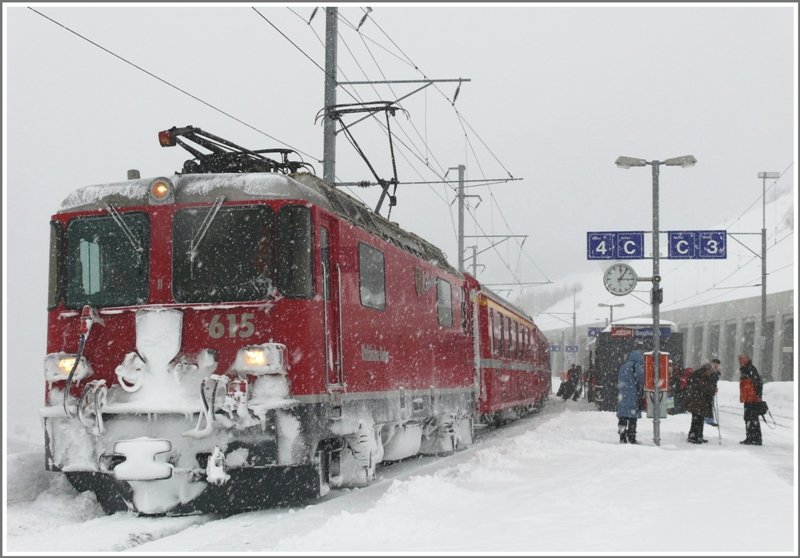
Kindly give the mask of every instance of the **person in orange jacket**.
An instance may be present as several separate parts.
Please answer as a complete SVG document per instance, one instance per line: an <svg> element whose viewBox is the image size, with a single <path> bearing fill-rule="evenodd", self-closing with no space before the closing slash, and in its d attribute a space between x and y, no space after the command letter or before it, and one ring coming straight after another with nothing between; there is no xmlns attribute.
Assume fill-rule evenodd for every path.
<svg viewBox="0 0 800 558"><path fill-rule="evenodd" d="M739 443L746 445L762 445L762 435L760 425L760 410L763 394L763 382L756 368L748 355L742 354L738 358L740 366L740 402L744 403L744 418L746 429L746 438Z"/></svg>

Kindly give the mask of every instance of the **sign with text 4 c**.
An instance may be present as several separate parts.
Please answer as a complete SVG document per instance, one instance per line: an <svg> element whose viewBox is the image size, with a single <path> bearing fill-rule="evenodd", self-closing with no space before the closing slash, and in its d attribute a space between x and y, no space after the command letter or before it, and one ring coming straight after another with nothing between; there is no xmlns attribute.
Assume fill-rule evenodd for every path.
<svg viewBox="0 0 800 558"><path fill-rule="evenodd" d="M617 231L615 232L587 232L587 259L595 260L644 259L644 233L640 231Z"/></svg>

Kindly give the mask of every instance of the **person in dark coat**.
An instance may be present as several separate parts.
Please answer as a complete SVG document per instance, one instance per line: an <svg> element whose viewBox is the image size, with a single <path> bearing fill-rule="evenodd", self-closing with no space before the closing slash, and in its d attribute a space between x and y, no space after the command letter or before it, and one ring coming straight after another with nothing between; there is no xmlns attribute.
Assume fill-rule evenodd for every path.
<svg viewBox="0 0 800 558"><path fill-rule="evenodd" d="M715 389L715 394L717 391L717 386L719 379L721 375L721 361L716 358L712 358L710 362L712 369L712 378ZM718 423L716 421L717 417L714 417L712 411L712 416L705 418L705 423L711 426L718 427Z"/></svg>
<svg viewBox="0 0 800 558"><path fill-rule="evenodd" d="M746 438L739 443L747 445L762 445L762 435L760 425L761 408L763 400L763 382L756 368L748 355L741 354L738 358L740 366L740 401L744 403L744 417L746 429Z"/></svg>
<svg viewBox="0 0 800 558"><path fill-rule="evenodd" d="M583 390L583 375L582 366L576 365L574 382L576 386L572 400L577 401L582 396Z"/></svg>
<svg viewBox="0 0 800 558"><path fill-rule="evenodd" d="M572 397L578 385L580 373L579 367L574 363L567 372L567 380L562 384L563 390L559 388L560 394L556 394L564 399L565 401Z"/></svg>
<svg viewBox="0 0 800 558"><path fill-rule="evenodd" d="M681 414L686 412L684 400L688 384L689 379L694 371L692 367L687 367L682 370L679 369L675 371L673 388L674 392L674 414Z"/></svg>
<svg viewBox="0 0 800 558"><path fill-rule="evenodd" d="M704 418L713 416L713 398L716 392L714 377L714 367L712 363L708 363L695 370L689 380L684 400L684 406L692 415L690 430L687 439L691 443L700 444L708 441L703 436Z"/></svg>
<svg viewBox="0 0 800 558"><path fill-rule="evenodd" d="M627 359L620 367L618 371L618 401L617 405L618 431L620 438L620 443L638 443L636 439L636 431L637 421L641 416L640 407L643 394L644 372L642 351L634 350L629 354Z"/></svg>

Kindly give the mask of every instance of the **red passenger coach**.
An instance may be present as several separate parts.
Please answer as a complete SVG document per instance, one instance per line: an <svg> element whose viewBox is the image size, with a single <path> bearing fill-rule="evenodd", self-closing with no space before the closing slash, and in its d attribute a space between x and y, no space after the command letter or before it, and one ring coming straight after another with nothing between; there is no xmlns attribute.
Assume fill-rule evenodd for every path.
<svg viewBox="0 0 800 558"><path fill-rule="evenodd" d="M71 194L52 218L44 422L48 471L62 471L77 489L94 491L106 512L183 513L198 510L235 511L323 495L329 487L358 486L372 481L377 463L423 454L443 454L472 443L474 423L509 419L542 405L551 391L545 339L528 316L450 265L441 250L392 223L287 159L288 150L249 151L192 127L161 132L161 145L183 145L196 156L173 176L84 187ZM182 138L204 145L212 154L189 149ZM282 161L269 160L263 153L280 153Z"/></svg>
<svg viewBox="0 0 800 558"><path fill-rule="evenodd" d="M479 395L478 412L485 422L501 422L516 418L540 407L546 400L551 390L551 380L548 345L545 337L524 311L504 300L485 287L475 286L475 298L477 303L478 331L476 338L478 359L476 363L479 379Z"/></svg>

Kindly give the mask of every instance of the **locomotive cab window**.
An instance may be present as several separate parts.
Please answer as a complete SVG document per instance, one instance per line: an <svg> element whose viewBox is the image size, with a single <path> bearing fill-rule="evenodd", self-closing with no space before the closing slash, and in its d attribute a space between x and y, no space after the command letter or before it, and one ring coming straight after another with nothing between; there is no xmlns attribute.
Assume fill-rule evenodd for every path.
<svg viewBox="0 0 800 558"><path fill-rule="evenodd" d="M360 299L363 306L381 310L385 309L386 305L385 280L385 266L383 253L375 248L363 243L359 243L359 269Z"/></svg>
<svg viewBox="0 0 800 558"><path fill-rule="evenodd" d="M216 302L266 299L273 290L269 264L273 213L270 208L263 206L251 206L217 207L216 212L213 206L184 209L175 215L173 235L173 292L177 302Z"/></svg>
<svg viewBox="0 0 800 558"><path fill-rule="evenodd" d="M60 286L61 278L60 263L62 248L61 228L58 222L51 222L50 233L49 273L48 280L48 309L54 308L60 300L62 295Z"/></svg>
<svg viewBox="0 0 800 558"><path fill-rule="evenodd" d="M68 308L78 308L86 304L97 307L122 306L145 303L148 294L149 234L148 218L143 213L123 213L116 216L99 216L75 218L68 224L66 246L66 287L65 298Z"/></svg>
<svg viewBox="0 0 800 558"><path fill-rule="evenodd" d="M279 291L285 296L310 298L313 294L313 271L312 235L310 211L306 206L284 206L278 213L278 236L279 254L277 270L278 284Z"/></svg>
<svg viewBox="0 0 800 558"><path fill-rule="evenodd" d="M452 290L451 285L448 281L438 278L437 279L437 312L439 325L447 327L451 327L453 323Z"/></svg>

